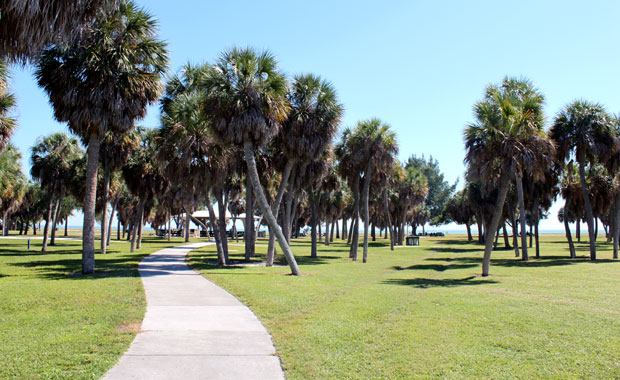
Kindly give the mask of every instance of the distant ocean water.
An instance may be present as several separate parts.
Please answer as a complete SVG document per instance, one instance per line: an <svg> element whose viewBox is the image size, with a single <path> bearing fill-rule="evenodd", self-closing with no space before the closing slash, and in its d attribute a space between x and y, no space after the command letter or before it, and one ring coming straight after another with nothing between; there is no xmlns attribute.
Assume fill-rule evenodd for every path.
<svg viewBox="0 0 620 380"><path fill-rule="evenodd" d="M445 234L466 234L467 232L465 229L461 230L452 229L432 228L426 228L425 233L442 232ZM562 229L542 229L538 231L543 234L563 234L566 232ZM68 229L80 229L83 227L80 225L70 225ZM143 228L146 230L154 230L150 225ZM478 234L477 229L472 229L472 234ZM238 231L243 231L243 228L237 228ZM100 226L96 226L96 230L100 230ZM63 229L63 226L59 226L59 230ZM422 232L419 227L418 234ZM113 226L114 231L117 226ZM261 227L261 231L266 228ZM363 230L360 230L361 233Z"/></svg>

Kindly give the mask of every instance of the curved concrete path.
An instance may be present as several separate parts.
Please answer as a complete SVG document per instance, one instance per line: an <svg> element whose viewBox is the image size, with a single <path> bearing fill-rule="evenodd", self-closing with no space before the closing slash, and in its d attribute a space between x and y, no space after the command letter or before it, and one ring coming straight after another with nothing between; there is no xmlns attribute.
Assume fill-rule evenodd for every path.
<svg viewBox="0 0 620 380"><path fill-rule="evenodd" d="M104 380L138 379L151 380L163 379L256 380L284 380L284 375L269 334L250 309L243 305L233 296L189 268L184 261L187 252L210 243L197 243L157 251L141 261L138 268L146 291L147 309L142 325L142 329L118 363L104 376Z"/></svg>

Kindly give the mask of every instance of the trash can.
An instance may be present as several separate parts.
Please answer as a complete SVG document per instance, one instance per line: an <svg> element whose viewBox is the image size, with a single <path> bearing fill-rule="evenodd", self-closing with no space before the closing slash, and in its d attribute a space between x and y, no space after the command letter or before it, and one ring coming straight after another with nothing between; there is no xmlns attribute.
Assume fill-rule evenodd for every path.
<svg viewBox="0 0 620 380"><path fill-rule="evenodd" d="M406 245L409 246L419 246L419 236L410 236L406 237Z"/></svg>

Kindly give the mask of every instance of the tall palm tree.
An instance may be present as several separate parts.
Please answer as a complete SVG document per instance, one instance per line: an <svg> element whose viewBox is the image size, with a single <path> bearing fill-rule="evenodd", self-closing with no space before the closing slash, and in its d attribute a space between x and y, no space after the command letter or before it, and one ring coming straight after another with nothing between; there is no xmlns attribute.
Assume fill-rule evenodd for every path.
<svg viewBox="0 0 620 380"><path fill-rule="evenodd" d="M0 153L2 152L9 140L17 123L16 119L9 114L14 107L16 103L14 95L9 92L9 87L8 83L9 79L9 69L6 61L0 60Z"/></svg>
<svg viewBox="0 0 620 380"><path fill-rule="evenodd" d="M88 156L84 210L82 273L87 274L94 273L94 251L96 183L99 158L100 142L108 131L123 132L133 128L135 120L146 116L146 106L156 101L161 91L160 80L168 61L164 43L158 40L156 34L156 23L149 14L131 2L122 2L118 9L100 14L93 24L91 32L82 34L67 46L55 46L43 52L36 73L38 84L48 93L57 121L68 122L70 130L81 137L88 149Z"/></svg>
<svg viewBox="0 0 620 380"><path fill-rule="evenodd" d="M211 224L214 229L219 261L222 266L228 264L227 238L225 226L216 222L214 209L210 197L210 191L217 185L221 185L226 177L230 151L214 140L209 119L200 110L201 95L195 85L203 70L186 64L180 76L174 76L168 81L165 94L161 101L162 125L157 132L157 143L159 147L158 157L165 167L164 173L187 194L190 201L184 208L187 216L191 215L194 205L205 202L209 210ZM222 199L218 199L221 213L221 221L225 216L225 205Z"/></svg>
<svg viewBox="0 0 620 380"><path fill-rule="evenodd" d="M151 207L156 196L165 192L169 184L162 174L163 169L157 161L153 159L156 155L157 146L154 141L156 138L155 131L140 128L138 131L140 135L140 144L134 151L128 162L122 168L122 174L129 190L139 199L134 217L131 239L131 245L130 249L132 253L138 248L140 248L142 227L148 214L147 210Z"/></svg>
<svg viewBox="0 0 620 380"><path fill-rule="evenodd" d="M270 228L275 234L279 244L294 275L300 274L295 258L269 206L260 182L255 159L256 149L261 149L278 133L289 112L287 97L287 83L283 74L279 71L276 58L269 52L257 52L251 48L241 49L234 48L225 52L208 72L204 81L205 99L204 104L206 112L213 117L213 128L216 135L225 143L243 147L250 181L261 209Z"/></svg>
<svg viewBox="0 0 620 380"><path fill-rule="evenodd" d="M73 38L81 31L87 28L98 11L111 8L117 5L118 0L84 0L80 1L68 0L4 0L1 5L0 30L0 56L12 61L23 62L37 56L40 50L51 44L63 43Z"/></svg>
<svg viewBox="0 0 620 380"><path fill-rule="evenodd" d="M368 246L369 210L368 205L369 199L369 195L372 173L376 170L380 171L391 166L394 157L398 151L398 147L395 134L388 125L376 118L373 118L368 120L360 121L347 137L347 143L358 161L359 176L363 173L364 182L363 185L361 202L364 225L363 262L367 262ZM376 191L380 191L383 189L372 189Z"/></svg>
<svg viewBox="0 0 620 380"><path fill-rule="evenodd" d="M527 261L527 254L525 230L525 207L523 197L523 172L525 167L531 169L535 178L541 176L546 166L539 164L537 151L549 152L554 148L544 139L542 106L544 98L529 81L505 78L500 86L489 85L486 90L484 99L474 104L474 111L477 121L467 126L464 134L467 153L465 160L474 179L481 181L487 188L494 187L498 192L493 213L485 232L485 250L483 260L482 276L488 276L494 237L502 217L507 194L513 179L516 186L521 217L521 222L523 259Z"/></svg>
<svg viewBox="0 0 620 380"><path fill-rule="evenodd" d="M353 129L345 131L342 141L337 149L340 155L341 170L355 169L352 173L354 177L354 187L360 183L358 177L363 175L364 181L362 191L361 205L364 224L364 243L363 262L368 261L368 225L369 221L368 202L372 173L376 170L380 171L388 168L392 164L394 155L398 152L398 145L396 141L396 136L389 126L376 118L359 121ZM373 189L378 192L383 189Z"/></svg>
<svg viewBox="0 0 620 380"><path fill-rule="evenodd" d="M42 251L47 251L48 240L50 224L54 215L54 209L53 204L54 200L60 201L67 191L70 186L69 182L72 175L72 171L74 162L82 157L83 153L78 144L77 140L63 133L55 133L45 138L40 138L36 145L31 148L31 176L40 182L41 188L47 190L47 199L48 203L46 220L44 229L43 244Z"/></svg>
<svg viewBox="0 0 620 380"><path fill-rule="evenodd" d="M110 185L113 172L121 168L128 160L132 152L137 146L139 142L138 137L134 130L130 130L123 133L115 133L109 130L105 135L100 146L100 160L104 171L103 182L103 203L101 221L101 253L105 255L108 242L109 228L107 214L107 207L110 190Z"/></svg>
<svg viewBox="0 0 620 380"><path fill-rule="evenodd" d="M287 118L283 124L276 142L276 146L283 151L287 159L276 196L272 206L273 215L278 216L280 203L287 187L289 178L293 167L296 163L308 163L321 157L331 143L339 126L343 112L343 107L339 102L336 92L330 83L313 74L295 75L288 94L288 98L291 108ZM273 262L274 248L272 235L270 235L267 263Z"/></svg>
<svg viewBox="0 0 620 380"><path fill-rule="evenodd" d="M595 161L606 163L620 150L620 144L614 126L615 120L601 105L582 100L578 100L566 106L558 113L550 130L551 137L557 144L558 159L567 161L573 156L578 164L580 182L590 243L590 260L596 260L596 250L593 208L586 181L586 165L592 165Z"/></svg>

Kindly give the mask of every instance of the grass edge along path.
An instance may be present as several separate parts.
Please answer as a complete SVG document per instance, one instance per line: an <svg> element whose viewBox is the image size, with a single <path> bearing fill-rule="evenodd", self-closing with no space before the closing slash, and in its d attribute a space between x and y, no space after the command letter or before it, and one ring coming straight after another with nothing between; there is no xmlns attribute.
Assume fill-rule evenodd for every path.
<svg viewBox="0 0 620 380"><path fill-rule="evenodd" d="M483 246L466 242L463 237L423 238L421 247L400 248L391 253L385 241L372 243L368 264L350 262L346 245L337 242L329 247L319 246L319 259L309 259L310 248L307 241L292 241L292 247L304 276L288 276L289 268L241 267L219 268L209 264L215 261L215 248L207 247L192 252L188 259L193 269L230 292L253 310L271 334L289 380L310 379L562 379L590 378L605 379L620 378L620 339L620 262L611 260L611 245L599 242L600 261L593 263L588 260L588 242L577 244L578 260L569 259L567 244L561 235L543 236L541 258L524 263L515 258L512 250L494 250L490 278L479 277ZM233 260L243 255L243 247L231 246ZM257 247L258 261L263 258L266 248L262 244Z"/></svg>
<svg viewBox="0 0 620 380"><path fill-rule="evenodd" d="M129 244L125 242L111 244L107 255L96 254L96 271L94 275L81 276L81 241L60 241L46 253L40 252L41 240L31 240L31 250L27 251L27 240L0 239L0 343L0 379L98 379L112 367L127 349L139 330L146 308L145 295L137 267L141 259L158 249L185 244L181 238L170 242L156 237L146 237L140 250L129 254Z"/></svg>

